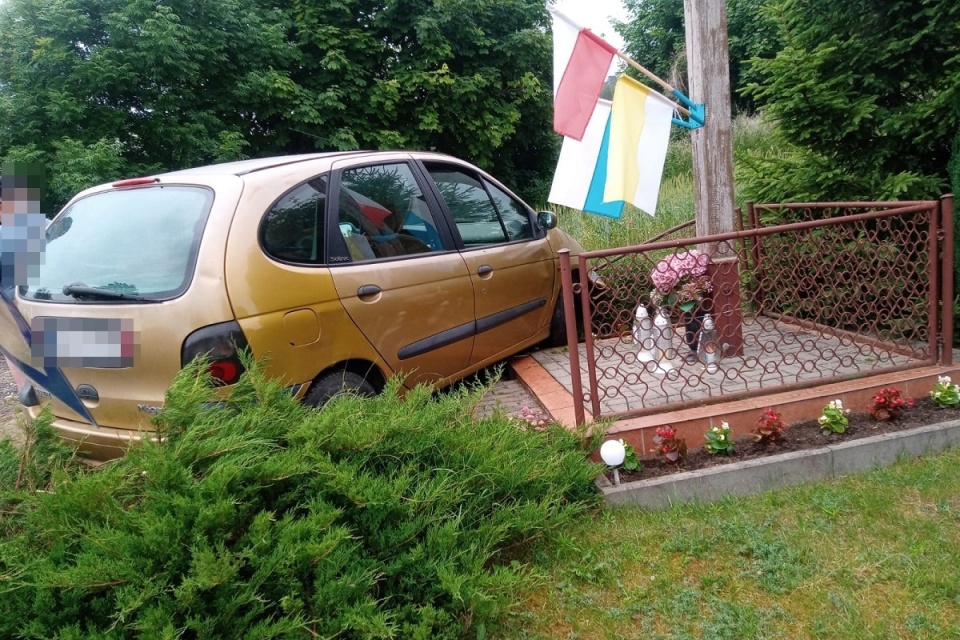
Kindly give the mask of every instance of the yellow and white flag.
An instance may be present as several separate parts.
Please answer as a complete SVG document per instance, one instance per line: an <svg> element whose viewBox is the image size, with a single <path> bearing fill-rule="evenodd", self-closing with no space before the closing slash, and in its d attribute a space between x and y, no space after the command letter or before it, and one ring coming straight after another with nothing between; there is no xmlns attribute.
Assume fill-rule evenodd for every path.
<svg viewBox="0 0 960 640"><path fill-rule="evenodd" d="M606 202L621 200L629 202L650 215L655 215L660 185L669 141L674 105L648 87L625 75L621 75L616 84L612 110L606 180L603 199Z"/></svg>

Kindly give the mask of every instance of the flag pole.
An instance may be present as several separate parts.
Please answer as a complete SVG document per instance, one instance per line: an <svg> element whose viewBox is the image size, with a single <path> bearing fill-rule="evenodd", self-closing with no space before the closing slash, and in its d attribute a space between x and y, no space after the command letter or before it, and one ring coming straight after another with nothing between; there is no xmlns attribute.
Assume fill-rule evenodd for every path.
<svg viewBox="0 0 960 640"><path fill-rule="evenodd" d="M689 106L700 106L700 111L696 114L691 114L690 110L682 106L673 104L677 111L683 115L696 119L698 121L697 126L702 126L703 122L702 111L702 105L695 105L679 91L663 80L642 66L624 53L620 49L615 49L616 55L621 59L644 75L652 81L658 84L679 100ZM555 7L548 7L548 11L560 18L578 30L585 29L571 18ZM669 97L659 94L665 99L671 101ZM674 121L678 124L682 124L687 125L681 121Z"/></svg>
<svg viewBox="0 0 960 640"><path fill-rule="evenodd" d="M657 83L666 90L669 94L675 94L676 90L671 85L654 74L645 68L618 49L616 55L622 60L651 80ZM683 106L675 105L675 108L682 114L689 117L692 113Z"/></svg>

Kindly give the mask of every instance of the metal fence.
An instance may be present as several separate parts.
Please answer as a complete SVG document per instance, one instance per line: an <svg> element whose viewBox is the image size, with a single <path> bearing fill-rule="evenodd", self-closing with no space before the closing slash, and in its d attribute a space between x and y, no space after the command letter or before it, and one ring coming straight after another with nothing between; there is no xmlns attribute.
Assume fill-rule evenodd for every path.
<svg viewBox="0 0 960 640"><path fill-rule="evenodd" d="M638 246L587 252L578 257L579 274L591 274L590 287L575 283L569 253L560 255L566 309L579 300L585 339L578 345L576 317L567 315L568 352L540 357L568 357L577 423L583 423L586 409L595 417L636 416L827 383L952 361L953 205L950 195L940 201L763 205L748 205L734 232L694 238L654 239ZM674 229L662 235L681 235L687 228Z"/></svg>

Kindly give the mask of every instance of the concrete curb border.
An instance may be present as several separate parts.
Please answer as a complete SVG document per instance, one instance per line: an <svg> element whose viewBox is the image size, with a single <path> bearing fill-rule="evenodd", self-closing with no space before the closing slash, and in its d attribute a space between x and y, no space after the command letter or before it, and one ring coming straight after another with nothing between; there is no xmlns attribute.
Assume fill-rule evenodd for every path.
<svg viewBox="0 0 960 640"><path fill-rule="evenodd" d="M815 449L793 452L656 478L614 485L602 474L596 482L609 506L641 506L651 508L661 508L683 502L711 502L727 496L745 496L799 483L852 474L890 465L902 458L910 458L941 451L960 444L960 419L859 439Z"/></svg>

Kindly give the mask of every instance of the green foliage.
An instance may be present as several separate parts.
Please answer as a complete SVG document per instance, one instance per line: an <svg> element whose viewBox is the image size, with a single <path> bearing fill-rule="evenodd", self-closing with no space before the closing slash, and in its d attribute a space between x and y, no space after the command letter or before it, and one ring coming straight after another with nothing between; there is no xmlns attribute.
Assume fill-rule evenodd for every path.
<svg viewBox="0 0 960 640"><path fill-rule="evenodd" d="M639 63L659 77L666 79L671 76L678 58L685 50L685 38L683 0L624 0L623 4L629 14L628 22L615 24L616 30L624 38L626 52Z"/></svg>
<svg viewBox="0 0 960 640"><path fill-rule="evenodd" d="M722 422L720 426L711 427L705 434L705 442L704 446L705 450L714 455L729 455L734 452L735 446L732 437L732 430L727 422Z"/></svg>
<svg viewBox="0 0 960 640"><path fill-rule="evenodd" d="M951 189L953 193L960 193L960 129L959 127L953 142L953 147L951 157L948 168ZM956 216L956 208L955 213Z"/></svg>
<svg viewBox="0 0 960 640"><path fill-rule="evenodd" d="M774 56L759 56L751 61L751 72L757 80L747 89L767 116L776 122L788 144L780 156L756 162L746 176L745 186L753 199L766 202L930 197L938 195L946 183L946 168L951 140L942 133L955 131L960 123L957 94L960 81L960 6L952 0L911 0L879 3L867 0L839 3L822 0L773 0L766 12L777 16L783 45Z"/></svg>
<svg viewBox="0 0 960 640"><path fill-rule="evenodd" d="M753 201L767 203L833 201L865 201L925 198L937 193L940 180L934 176L926 176L911 170L889 173L871 170L868 174L855 173L837 163L835 157L822 153L815 148L806 148L789 143L780 131L776 135L780 140L780 149L771 153L754 152L742 154L738 159L739 176L745 193Z"/></svg>
<svg viewBox="0 0 960 640"><path fill-rule="evenodd" d="M670 79L674 85L685 86L686 66L684 59L685 36L683 0L624 0L624 5L630 13L630 21L617 25L617 30L625 40L627 52L639 62L661 78ZM745 63L752 58L775 55L783 45L777 25L777 14L766 7L767 0L727 0L727 24L731 91L734 107L740 111L753 111L753 100L744 89L755 80L755 72Z"/></svg>
<svg viewBox="0 0 960 640"><path fill-rule="evenodd" d="M31 157L47 164L51 174L50 210L57 208L78 188L113 179L254 156L327 150L414 148L442 150L474 161L534 200L545 198L545 180L557 153L557 140L551 131L550 37L545 6L533 0L424 2L348 0L333 3L304 0L281 4L257 0L176 0L160 3L143 0L7 0L0 9L0 161Z"/></svg>
<svg viewBox="0 0 960 640"><path fill-rule="evenodd" d="M940 376L934 388L930 393L931 398L938 407L943 408L954 407L960 404L960 385L954 384L949 376Z"/></svg>
<svg viewBox="0 0 960 640"><path fill-rule="evenodd" d="M629 472L639 472L642 468L642 464L639 459L634 448L631 445L624 443L625 454L624 461L622 465L623 469Z"/></svg>
<svg viewBox="0 0 960 640"><path fill-rule="evenodd" d="M221 405L209 405L215 394L195 364L176 378L158 420L160 440L134 447L126 457L86 474L55 479L47 492L16 491L19 502L2 515L5 535L0 545L0 637L230 637L456 638L472 626L488 624L510 606L512 589L528 576L521 552L525 546L571 520L597 501L591 480L600 469L586 460L581 439L562 428L525 432L505 416L474 422L468 415L480 392L469 389L435 398L423 387L398 400L396 381L377 399L340 396L321 412L313 412L294 401L278 382L266 380L252 361L247 373Z"/></svg>
<svg viewBox="0 0 960 640"><path fill-rule="evenodd" d="M817 419L824 434L841 434L845 432L849 422L846 414L850 410L844 410L841 400L837 399L829 402L827 406L823 409L822 415Z"/></svg>
<svg viewBox="0 0 960 640"><path fill-rule="evenodd" d="M41 490L49 490L62 475L76 471L79 463L75 460L74 449L59 438L51 426L53 415L45 408L35 420L29 420L21 416L17 417L18 444L9 437L0 440L0 525L2 525L2 511L7 503L17 503L20 499L20 492L32 493Z"/></svg>

